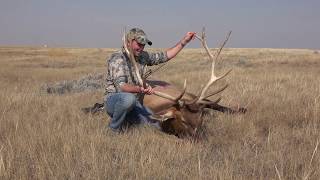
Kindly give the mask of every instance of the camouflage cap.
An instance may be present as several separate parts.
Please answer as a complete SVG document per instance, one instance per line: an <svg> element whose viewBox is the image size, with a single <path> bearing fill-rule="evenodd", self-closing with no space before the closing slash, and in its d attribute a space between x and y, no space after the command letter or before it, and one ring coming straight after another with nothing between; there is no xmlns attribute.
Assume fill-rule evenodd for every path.
<svg viewBox="0 0 320 180"><path fill-rule="evenodd" d="M133 40L133 39L137 41L138 43L143 44L147 44L151 46L152 44L152 43L147 37L143 30L138 28L132 28L127 34L127 39L129 40Z"/></svg>

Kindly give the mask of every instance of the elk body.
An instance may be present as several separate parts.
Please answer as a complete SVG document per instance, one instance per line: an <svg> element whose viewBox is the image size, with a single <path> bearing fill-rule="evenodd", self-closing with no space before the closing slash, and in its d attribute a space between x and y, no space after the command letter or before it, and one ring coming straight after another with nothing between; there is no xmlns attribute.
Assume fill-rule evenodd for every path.
<svg viewBox="0 0 320 180"><path fill-rule="evenodd" d="M205 86L201 90L197 96L186 92L186 80L182 91L162 81L147 81L145 76L141 75L138 69L139 64L136 61L131 49L127 45L127 39L124 32L123 38L124 48L129 57L130 60L134 67L134 72L138 80L140 86L146 86L147 83L154 88L155 92L153 95L149 95L144 97L143 103L155 113L151 118L159 119L163 131L179 136L190 135L195 135L202 124L203 120L203 115L206 108L214 109L222 111L229 109L217 104L220 100L220 98L214 101L207 100L208 98L224 90L227 86L224 87L208 95L206 93L210 86L220 79L226 76L231 70L220 76L216 76L214 71L215 67L215 63L219 56L223 48L230 36L231 31L214 56L212 54L206 43L204 30L203 28L202 37L197 36L195 37L201 41L201 43L212 62L211 67L211 77Z"/></svg>
<svg viewBox="0 0 320 180"><path fill-rule="evenodd" d="M244 112L247 110L244 108L239 108L235 110L218 104L221 98L216 99L212 101L208 99L204 99L201 103L194 103L194 101L197 96L191 93L186 92L179 100L179 102L175 102L171 100L161 97L157 95L151 95L145 96L143 101L144 105L151 109L155 114L151 118L159 120L163 131L167 133L172 134L179 136L189 135L193 136L201 126L203 122L203 116L210 110L214 110L222 112L233 113ZM176 97L181 96L182 90L166 82L162 81L148 81L149 84L157 91ZM215 94L225 89L226 86L217 91L213 92Z"/></svg>

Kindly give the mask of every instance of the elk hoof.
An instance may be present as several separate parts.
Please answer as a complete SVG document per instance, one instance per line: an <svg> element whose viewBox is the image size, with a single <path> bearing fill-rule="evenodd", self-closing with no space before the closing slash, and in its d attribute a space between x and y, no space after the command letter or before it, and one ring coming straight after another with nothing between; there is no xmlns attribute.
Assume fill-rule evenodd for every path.
<svg viewBox="0 0 320 180"><path fill-rule="evenodd" d="M103 111L104 109L104 104L100 103L95 103L93 107L88 107L80 109L85 113L87 114L89 113L94 114L100 111Z"/></svg>

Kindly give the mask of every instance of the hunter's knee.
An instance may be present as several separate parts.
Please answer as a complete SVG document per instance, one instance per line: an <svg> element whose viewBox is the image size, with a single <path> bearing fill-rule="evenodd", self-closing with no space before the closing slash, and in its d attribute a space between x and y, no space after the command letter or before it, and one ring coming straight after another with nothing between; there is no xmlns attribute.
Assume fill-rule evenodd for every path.
<svg viewBox="0 0 320 180"><path fill-rule="evenodd" d="M135 106L136 102L136 98L135 95L134 95L130 93L126 93L123 97L122 100L122 106L127 109L131 109Z"/></svg>

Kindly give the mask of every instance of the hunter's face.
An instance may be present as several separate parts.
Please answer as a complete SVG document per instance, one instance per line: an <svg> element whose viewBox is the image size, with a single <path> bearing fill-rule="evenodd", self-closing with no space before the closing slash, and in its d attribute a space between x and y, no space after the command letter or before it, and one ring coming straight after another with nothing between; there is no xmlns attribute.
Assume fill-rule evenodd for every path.
<svg viewBox="0 0 320 180"><path fill-rule="evenodd" d="M131 46L134 54L135 56L139 56L144 49L145 45L145 44L138 43L136 40L132 40Z"/></svg>

